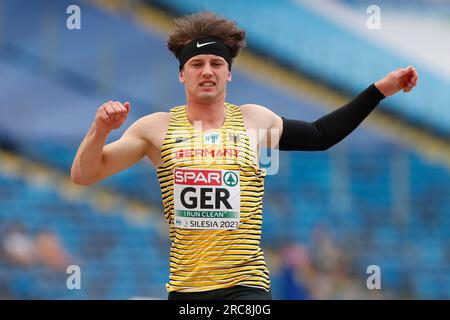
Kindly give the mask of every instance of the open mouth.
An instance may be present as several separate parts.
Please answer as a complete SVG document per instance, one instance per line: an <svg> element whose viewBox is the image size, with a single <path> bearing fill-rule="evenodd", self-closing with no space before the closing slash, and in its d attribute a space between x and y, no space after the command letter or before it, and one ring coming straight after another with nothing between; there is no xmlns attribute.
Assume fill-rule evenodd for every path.
<svg viewBox="0 0 450 320"><path fill-rule="evenodd" d="M215 82L209 81L203 81L205 82L201 82L200 85L202 87L212 87L216 85Z"/></svg>

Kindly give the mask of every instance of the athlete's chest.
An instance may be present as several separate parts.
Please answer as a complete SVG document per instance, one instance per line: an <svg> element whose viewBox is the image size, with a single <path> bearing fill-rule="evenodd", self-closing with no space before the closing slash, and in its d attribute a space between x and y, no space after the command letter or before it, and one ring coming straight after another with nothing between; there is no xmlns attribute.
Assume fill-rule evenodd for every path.
<svg viewBox="0 0 450 320"><path fill-rule="evenodd" d="M257 138L247 134L246 130L241 128L236 129L232 128L207 131L201 131L191 130L184 128L170 128L165 132L159 132L153 136L153 147L147 152L147 156L156 167L160 167L169 160L173 163L181 161L183 162L191 160L207 162L211 163L223 161L246 161L250 160L252 165L257 165L258 158L257 145Z"/></svg>
<svg viewBox="0 0 450 320"><path fill-rule="evenodd" d="M252 164L257 166L259 161L258 130L248 129L243 117L240 117L240 112L236 112L238 108L234 106L228 109L227 114L227 118L223 126L219 129L209 128L207 124L201 125L191 125L182 109L174 108L178 111L173 112L172 117L167 124L161 124L160 127L148 133L151 135L151 145L147 153L147 157L158 167L164 164L164 158L169 149L174 161L178 159L201 158L208 160L227 159L232 158L237 159L240 155L244 155L252 160ZM239 116L233 118L233 112Z"/></svg>

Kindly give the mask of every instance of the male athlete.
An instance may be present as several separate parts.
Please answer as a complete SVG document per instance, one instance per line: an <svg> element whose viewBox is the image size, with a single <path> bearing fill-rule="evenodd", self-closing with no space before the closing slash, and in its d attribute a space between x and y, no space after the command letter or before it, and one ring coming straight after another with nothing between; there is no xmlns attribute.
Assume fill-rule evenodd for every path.
<svg viewBox="0 0 450 320"><path fill-rule="evenodd" d="M127 168L146 156L157 169L165 215L170 227L171 250L170 255L170 275L167 287L168 299L245 299L266 300L271 299L269 274L260 245L265 171L258 166L259 147L278 148L282 150L326 150L340 141L355 129L383 99L400 91L409 92L418 82L418 74L413 67L397 69L370 86L347 104L312 123L282 118L263 106L248 104L238 106L225 102L226 86L232 80L231 68L233 59L245 44L245 33L235 23L209 12L202 12L175 20L175 27L166 44L179 61L179 81L185 85L186 105L175 107L168 112L158 112L142 117L131 125L119 140L105 146L108 135L124 123L130 110L130 104L110 101L98 108L94 121L78 150L71 171L72 180L79 185L90 185ZM264 132L258 136L248 132Z"/></svg>

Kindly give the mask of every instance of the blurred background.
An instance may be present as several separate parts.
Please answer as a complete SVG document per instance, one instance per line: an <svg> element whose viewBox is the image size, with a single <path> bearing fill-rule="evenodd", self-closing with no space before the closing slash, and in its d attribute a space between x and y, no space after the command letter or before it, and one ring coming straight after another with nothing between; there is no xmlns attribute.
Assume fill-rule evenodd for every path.
<svg viewBox="0 0 450 320"><path fill-rule="evenodd" d="M386 100L344 141L324 152L280 152L279 173L266 177L262 245L270 271L274 299L450 299L450 0L376 1L377 8L369 7L373 1L231 0L132 0L102 1L0 0L0 299L128 299L132 298L167 299L165 284L168 280L170 242L155 171L147 160L92 187L78 187L70 181L70 168L77 149L93 120L97 108L107 100L131 101L132 111L124 127L113 133L108 142L116 140L130 124L144 115L184 104L184 88L178 82L178 63L164 45L174 17L208 9L235 21L248 32L248 47L236 61L226 100L234 104L255 103L265 106L282 116L312 121L340 106L371 84L396 68L414 65L420 74L419 85L409 94L400 93ZM78 265L81 271L81 290L66 288L67 265ZM370 265L380 266L381 289L369 290L366 284ZM69 29L75 22L70 4L79 7L80 29Z"/></svg>

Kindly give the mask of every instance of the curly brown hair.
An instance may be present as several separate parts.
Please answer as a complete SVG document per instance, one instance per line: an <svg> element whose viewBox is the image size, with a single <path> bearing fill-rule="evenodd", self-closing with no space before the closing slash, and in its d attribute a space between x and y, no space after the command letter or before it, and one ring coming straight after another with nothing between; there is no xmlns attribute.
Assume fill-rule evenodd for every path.
<svg viewBox="0 0 450 320"><path fill-rule="evenodd" d="M236 57L240 49L246 46L245 31L237 26L236 22L232 21L208 11L196 13L179 18L174 20L174 28L169 36L167 43L168 48L177 58L184 45L197 38L215 38L220 40L226 44L230 49L230 53L232 58Z"/></svg>

